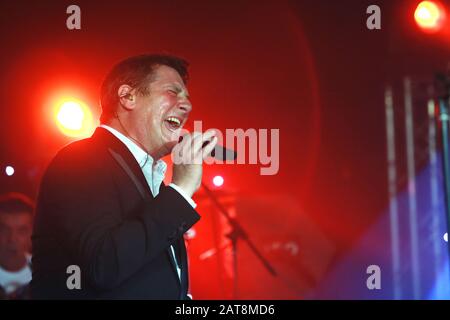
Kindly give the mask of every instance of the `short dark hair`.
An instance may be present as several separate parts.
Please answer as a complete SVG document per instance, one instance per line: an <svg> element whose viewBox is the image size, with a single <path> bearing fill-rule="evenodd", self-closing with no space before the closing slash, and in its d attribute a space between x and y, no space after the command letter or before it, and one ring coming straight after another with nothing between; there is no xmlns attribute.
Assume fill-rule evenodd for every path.
<svg viewBox="0 0 450 320"><path fill-rule="evenodd" d="M180 75L185 85L188 80L188 62L181 58L170 55L160 54L145 54L143 55L133 56L121 61L115 65L105 78L101 87L100 100L102 111L100 122L104 123L112 117L113 117L119 102L119 98L117 92L120 86L126 84L137 90L137 94L148 95L148 86L151 81L156 67L162 65L168 66L176 70Z"/></svg>
<svg viewBox="0 0 450 320"><path fill-rule="evenodd" d="M11 213L26 212L33 216L35 207L33 201L28 197L21 193L11 192L4 194L0 195L0 214L5 213Z"/></svg>

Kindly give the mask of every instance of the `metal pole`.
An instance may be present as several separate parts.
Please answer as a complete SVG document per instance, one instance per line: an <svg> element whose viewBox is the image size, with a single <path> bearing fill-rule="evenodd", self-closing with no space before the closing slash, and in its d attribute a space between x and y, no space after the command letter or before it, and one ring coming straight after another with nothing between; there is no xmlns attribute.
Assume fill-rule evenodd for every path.
<svg viewBox="0 0 450 320"><path fill-rule="evenodd" d="M430 98L428 102L428 114L429 118L428 129L428 145L430 164L430 195L431 203L432 231L431 238L433 244L435 283L438 283L440 271L441 253L441 244L442 238L439 232L441 223L441 215L439 209L439 184L438 171L439 173L437 158L436 133L435 100Z"/></svg>
<svg viewBox="0 0 450 320"><path fill-rule="evenodd" d="M443 151L442 155L444 174L445 205L446 210L447 224L447 233L450 229L450 162L449 139L449 111L448 100L444 98L439 99L440 113L440 118L442 126L442 137ZM449 254L450 252L450 240L448 243Z"/></svg>
<svg viewBox="0 0 450 320"><path fill-rule="evenodd" d="M395 126L392 89L389 86L385 91L386 128L387 146L388 183L389 201L390 229L392 257L392 271L393 283L394 299L398 300L401 299L401 281L400 258L399 222L397 196L397 171L396 164L395 141Z"/></svg>
<svg viewBox="0 0 450 320"><path fill-rule="evenodd" d="M412 99L411 80L405 77L404 82L405 118L406 131L407 153L408 188L409 220L409 225L411 240L412 277L413 291L413 295L414 299L420 299L421 293L420 265L419 256L418 222L417 219L417 201L415 177L414 135L413 109L412 104Z"/></svg>

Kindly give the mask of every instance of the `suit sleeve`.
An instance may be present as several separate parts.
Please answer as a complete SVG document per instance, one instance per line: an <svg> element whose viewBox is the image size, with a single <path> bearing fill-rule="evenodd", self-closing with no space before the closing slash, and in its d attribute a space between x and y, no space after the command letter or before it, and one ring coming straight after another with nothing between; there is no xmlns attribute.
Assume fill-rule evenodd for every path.
<svg viewBox="0 0 450 320"><path fill-rule="evenodd" d="M42 215L41 219L46 220L57 228L58 238L63 239L63 245L80 267L82 272L91 286L100 290L110 289L119 285L155 257L163 253L178 238L200 219L199 215L185 199L173 188L163 188L157 197L147 202L143 201L132 218L123 219L117 193L119 189L105 165L101 165L99 161L81 161L76 157L60 155L51 163L42 181L38 202L38 215Z"/></svg>

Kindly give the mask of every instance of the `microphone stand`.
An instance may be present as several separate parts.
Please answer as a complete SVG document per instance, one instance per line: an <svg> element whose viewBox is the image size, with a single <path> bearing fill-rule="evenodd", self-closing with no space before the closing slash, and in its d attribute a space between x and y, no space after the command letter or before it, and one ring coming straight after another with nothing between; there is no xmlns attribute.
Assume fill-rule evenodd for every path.
<svg viewBox="0 0 450 320"><path fill-rule="evenodd" d="M264 258L258 249L254 244L249 237L247 233L239 223L237 219L231 217L227 211L219 201L210 188L206 186L206 184L202 182L202 186L206 193L208 195L220 212L227 220L232 230L226 235L230 240L232 245L233 267L234 274L233 285L233 295L236 300L238 296L238 269L237 248L239 239L243 240L250 248L257 257L262 263L272 276L277 276L277 273L268 261L268 260Z"/></svg>

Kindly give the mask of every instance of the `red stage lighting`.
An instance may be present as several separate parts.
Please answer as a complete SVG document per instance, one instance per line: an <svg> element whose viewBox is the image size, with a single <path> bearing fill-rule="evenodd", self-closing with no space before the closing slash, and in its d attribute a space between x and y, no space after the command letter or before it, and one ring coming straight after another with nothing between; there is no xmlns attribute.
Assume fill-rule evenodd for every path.
<svg viewBox="0 0 450 320"><path fill-rule="evenodd" d="M435 1L421 1L415 11L414 17L417 24L422 30L429 32L435 32L441 30L444 24L446 16L445 9L441 4Z"/></svg>
<svg viewBox="0 0 450 320"><path fill-rule="evenodd" d="M80 138L87 137L91 135L94 129L94 124L92 114L88 106L84 102L72 98L67 99L62 99L57 105L56 112L55 116L57 125L61 132L67 136Z"/></svg>
<svg viewBox="0 0 450 320"><path fill-rule="evenodd" d="M224 181L223 177L221 176L215 176L213 179L213 184L217 187L219 187L223 185Z"/></svg>

